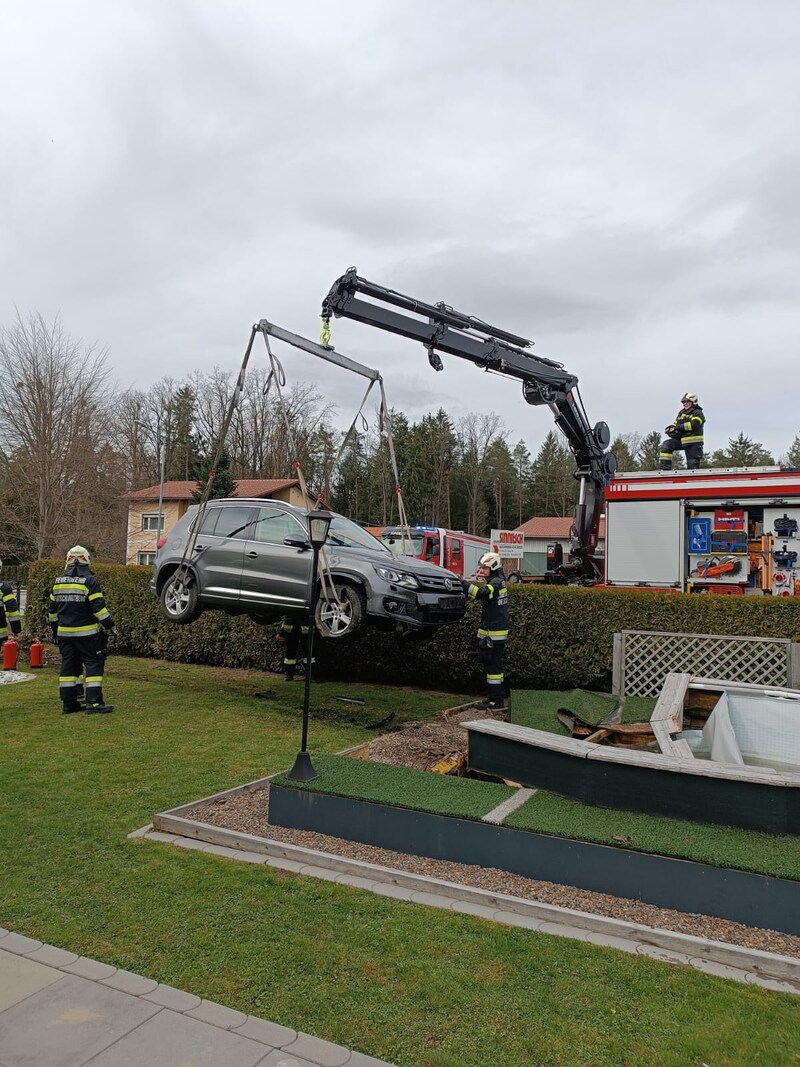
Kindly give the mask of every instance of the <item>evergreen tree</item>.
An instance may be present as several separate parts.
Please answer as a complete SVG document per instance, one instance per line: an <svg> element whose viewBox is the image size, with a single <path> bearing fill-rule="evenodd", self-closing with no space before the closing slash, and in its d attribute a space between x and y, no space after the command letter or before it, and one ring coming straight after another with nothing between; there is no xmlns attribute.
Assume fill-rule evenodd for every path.
<svg viewBox="0 0 800 1067"><path fill-rule="evenodd" d="M653 430L642 439L635 457L635 469L642 471L649 471L658 470L660 465L660 448L662 436L657 430Z"/></svg>
<svg viewBox="0 0 800 1067"><path fill-rule="evenodd" d="M210 499L226 498L235 495L236 483L232 476L230 469L230 458L225 448L223 447L216 469L211 488ZM212 465L216 451L216 446L212 446L209 453L199 458L198 484L191 498L193 503L199 503L205 490L208 479L212 469Z"/></svg>
<svg viewBox="0 0 800 1067"><path fill-rule="evenodd" d="M201 446L198 436L194 430L195 414L195 396L193 388L187 383L177 389L172 399L162 431L164 438L166 479L189 480L199 477L200 465Z"/></svg>
<svg viewBox="0 0 800 1067"><path fill-rule="evenodd" d="M714 451L711 460L711 465L715 467L750 467L772 465L775 461L760 442L755 442L741 432L736 438L730 438L726 449Z"/></svg>
<svg viewBox="0 0 800 1067"><path fill-rule="evenodd" d="M796 468L800 468L800 435L796 435L792 445L789 450L786 457L786 465Z"/></svg>
<svg viewBox="0 0 800 1067"><path fill-rule="evenodd" d="M636 469L636 463L633 452L627 439L626 435L618 435L612 442L610 446L610 451L615 455L617 462L617 470L621 472L630 472Z"/></svg>
<svg viewBox="0 0 800 1067"><path fill-rule="evenodd" d="M572 514L577 497L577 483L573 476L575 468L575 459L562 436L552 429L547 435L534 462L533 514L537 516L562 516Z"/></svg>

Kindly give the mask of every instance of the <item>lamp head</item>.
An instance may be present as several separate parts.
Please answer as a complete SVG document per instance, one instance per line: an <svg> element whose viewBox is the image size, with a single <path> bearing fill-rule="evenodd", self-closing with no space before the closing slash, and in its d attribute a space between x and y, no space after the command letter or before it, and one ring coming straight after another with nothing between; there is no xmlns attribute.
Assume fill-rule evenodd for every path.
<svg viewBox="0 0 800 1067"><path fill-rule="evenodd" d="M325 543L327 539L330 526L334 517L333 513L323 509L313 509L307 513L307 522L309 533L309 538L313 548L316 550L320 549Z"/></svg>

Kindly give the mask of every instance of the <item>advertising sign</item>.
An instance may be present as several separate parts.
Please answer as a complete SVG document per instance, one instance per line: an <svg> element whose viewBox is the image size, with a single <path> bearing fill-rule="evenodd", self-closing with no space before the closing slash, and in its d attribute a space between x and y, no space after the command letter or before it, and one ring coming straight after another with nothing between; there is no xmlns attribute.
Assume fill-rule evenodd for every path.
<svg viewBox="0 0 800 1067"><path fill-rule="evenodd" d="M517 531L502 530L492 529L491 534L492 549L505 559L522 559L524 547L524 533Z"/></svg>

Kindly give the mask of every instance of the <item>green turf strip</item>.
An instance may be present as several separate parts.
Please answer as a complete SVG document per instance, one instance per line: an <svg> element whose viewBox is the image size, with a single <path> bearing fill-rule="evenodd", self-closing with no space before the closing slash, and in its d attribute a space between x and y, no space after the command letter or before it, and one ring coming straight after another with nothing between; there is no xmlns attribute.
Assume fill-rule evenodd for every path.
<svg viewBox="0 0 800 1067"><path fill-rule="evenodd" d="M516 791L502 784L472 780L333 755L323 755L312 759L320 778L307 783L298 783L283 776L274 779L276 784L444 815L479 820Z"/></svg>
<svg viewBox="0 0 800 1067"><path fill-rule="evenodd" d="M512 722L516 725L567 735L569 732L556 717L557 708L566 708L592 724L597 723L615 709L620 699L607 694L576 689L571 691L560 691L516 690L512 692L510 708ZM629 697L624 700L620 722L648 721L656 704L656 698L644 697Z"/></svg>

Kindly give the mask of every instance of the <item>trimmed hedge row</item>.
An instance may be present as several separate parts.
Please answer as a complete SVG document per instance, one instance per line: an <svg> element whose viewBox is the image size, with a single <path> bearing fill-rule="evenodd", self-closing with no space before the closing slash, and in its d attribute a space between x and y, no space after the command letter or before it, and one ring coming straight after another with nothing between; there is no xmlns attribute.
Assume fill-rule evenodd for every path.
<svg viewBox="0 0 800 1067"><path fill-rule="evenodd" d="M610 691L614 633L625 629L770 637L800 640L800 598L710 596L528 585L510 587L511 631L504 666L512 687L559 690L578 688ZM230 617L218 611L207 611L192 626L177 626L165 620L149 587L152 568L98 564L95 570L120 633L114 647L121 653L220 666L276 671L281 667L282 646L276 642L277 626L259 627L246 617ZM419 641L368 628L350 641L319 640L314 643L318 669L325 677L459 691L481 691L482 669L474 650L479 608L472 604L463 623L442 628L430 639ZM47 602L54 578L63 571L63 562L42 561L30 567L25 629L47 639Z"/></svg>

